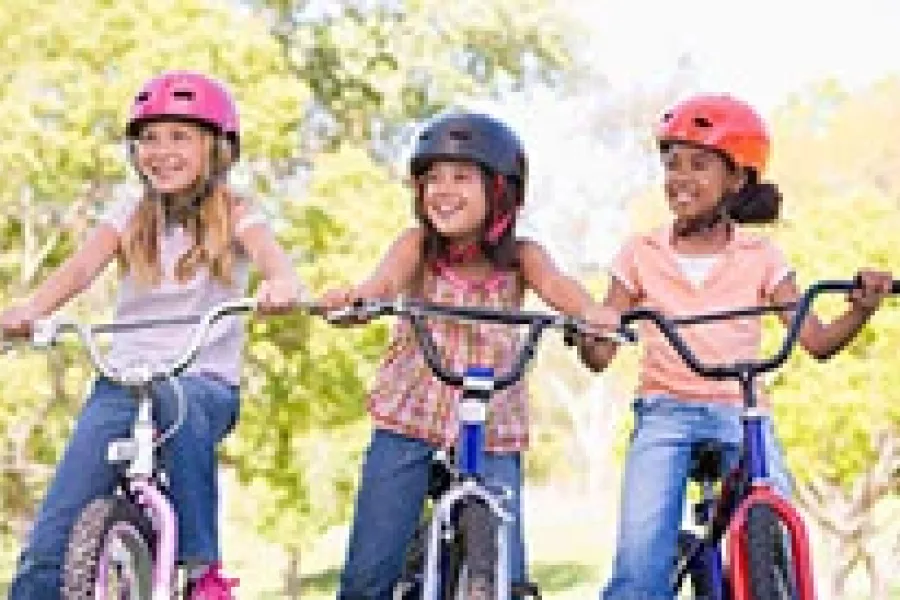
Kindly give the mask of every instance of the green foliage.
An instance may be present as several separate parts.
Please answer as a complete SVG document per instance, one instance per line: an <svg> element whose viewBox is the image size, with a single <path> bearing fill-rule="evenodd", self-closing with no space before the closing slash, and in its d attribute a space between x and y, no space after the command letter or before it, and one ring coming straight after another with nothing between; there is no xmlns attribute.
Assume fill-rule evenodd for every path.
<svg viewBox="0 0 900 600"><path fill-rule="evenodd" d="M404 0L362 3L348 0L327 3L285 0L269 0L256 3L270 10L272 26L293 72L311 88L317 106L325 113L306 123L308 134L333 142L348 139L375 144L412 119L427 117L463 96L498 94L528 82L553 81L568 64L567 35L574 29L555 5L544 0L460 0L452 3L439 0Z"/></svg>
<svg viewBox="0 0 900 600"><path fill-rule="evenodd" d="M529 17L510 19L513 3L475 7L490 19L469 21L466 5L410 1L401 12L380 11L366 16L346 5L337 14L298 21L289 33L273 27L272 14L291 12L283 3L215 3L202 0L62 3L12 0L0 14L0 33L6 42L7 58L0 70L0 171L6 175L0 186L0 276L6 296L22 294L73 250L112 187L129 176L122 134L130 100L143 80L167 68L203 70L229 83L238 99L242 121L243 173L263 194L282 241L293 252L304 280L316 291L362 278L406 221L410 206L405 190L365 152L341 141L369 139L371 121L400 127L452 101L458 96L497 89L501 73L507 83L535 73L549 73L566 63L560 21L529 0ZM275 538L294 543L298 536L346 516L351 488L364 438L365 388L388 334L384 323L340 331L304 316L251 322L243 419L223 452L245 481L264 486L261 521ZM41 357L4 360L0 430L11 449L13 431L39 410L48 410L40 430L30 431L25 447L30 465L43 468L24 477L7 470L0 482L5 514L27 517L66 438L89 371L68 352L48 372ZM318 134L306 112L312 100L347 126L327 133L328 154L308 153ZM305 56L285 55L278 39L286 33ZM47 383L62 374L71 390L58 402L59 389ZM304 189L286 191L299 180Z"/></svg>
<svg viewBox="0 0 900 600"><path fill-rule="evenodd" d="M18 1L6 2L0 18L0 33L6 42L7 58L0 70L0 109L5 117L0 123L0 170L15 177L0 188L3 201L15 201L19 185L28 184L41 199L72 199L87 182L122 178L125 169L124 150L121 142L128 106L142 81L167 68L199 69L221 78L234 88L241 107L246 156L276 159L290 155L297 141L286 127L296 120L309 93L305 85L286 74L277 46L259 18L200 0L180 2L108 2L102 1L71 3L54 0L38 3Z"/></svg>
<svg viewBox="0 0 900 600"><path fill-rule="evenodd" d="M309 538L306 534L347 518L360 455L365 439L365 392L388 336L385 324L339 329L307 316L252 322L248 355L250 360L242 418L236 439L227 447L242 481L265 480L271 500L262 504L264 530L296 545ZM405 190L363 152L347 146L317 157L303 199L284 199L280 236L285 246L299 251L298 269L307 285L315 292L361 280L376 265L389 240L398 233L406 220L397 218L408 211Z"/></svg>
<svg viewBox="0 0 900 600"><path fill-rule="evenodd" d="M814 476L848 487L875 462L873 439L886 430L900 436L900 411L898 407L900 377L894 362L900 331L900 303L890 299L851 344L839 355L821 364L798 351L774 382L772 392L779 432L787 449L792 470L801 480ZM797 197L785 225L777 234L797 269L801 286L818 279L852 278L858 268L865 266L900 272L900 262L896 254L895 234L900 224L900 213L890 199L883 197L816 196L807 198ZM844 311L844 300L830 298L821 302L821 314L828 320ZM780 326L768 332L769 346L784 333Z"/></svg>
<svg viewBox="0 0 900 600"><path fill-rule="evenodd" d="M784 108L776 125L774 180L780 182L785 193L785 220L775 233L796 269L801 286L818 279L851 279L860 267L885 269L900 274L896 237L900 222L897 198L900 187L895 166L898 156L895 145L883 134L884 128L900 123L900 79L895 77L875 85L864 93L852 97L827 84ZM798 352L774 382L772 390L778 426L793 471L803 481L815 476L847 488L875 462L873 439L882 434L900 435L900 411L897 407L900 376L895 367L895 353L900 334L900 303L892 298L840 355L821 364ZM847 304L839 298L825 298L820 304L822 316L828 319L839 315ZM770 348L782 334L780 327L768 331L767 344Z"/></svg>

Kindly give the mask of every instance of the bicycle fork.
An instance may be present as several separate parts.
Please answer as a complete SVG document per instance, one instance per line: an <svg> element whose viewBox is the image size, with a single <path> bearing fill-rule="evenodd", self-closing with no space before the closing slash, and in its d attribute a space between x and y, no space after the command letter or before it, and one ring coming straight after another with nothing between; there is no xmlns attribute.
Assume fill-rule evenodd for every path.
<svg viewBox="0 0 900 600"><path fill-rule="evenodd" d="M765 457L763 426L766 416L754 407L746 409L743 419L745 449L752 488L749 494L740 504L727 530L727 546L733 554L730 563L730 571L734 600L751 600L748 572L747 522L750 508L756 505L764 505L769 507L789 534L791 561L798 600L815 600L815 595L808 535L803 519L792 505L774 490L768 480L768 470Z"/></svg>
<svg viewBox="0 0 900 600"><path fill-rule="evenodd" d="M481 501L496 519L496 544L497 552L494 584L496 599L507 600L510 596L509 563L509 543L513 516L502 506L502 498L486 489L479 481L483 474L484 428L487 417L487 405L494 386L493 370L489 368L469 367L466 372L463 388L463 394L459 407L460 436L459 440L458 467L462 481L455 484L436 502L428 536L423 587L423 600L439 600L441 587L440 566L441 542L445 528L453 527L457 505L467 501Z"/></svg>
<svg viewBox="0 0 900 600"><path fill-rule="evenodd" d="M127 480L125 484L139 507L148 513L157 538L156 551L153 560L152 589L152 600L171 600L173 587L176 579L177 537L177 518L172 504L153 480L155 457L154 428L152 414L152 398L148 387L140 386L137 415L132 431L132 439L119 439L111 442L107 452L107 461L113 464L124 462L129 463L126 475Z"/></svg>

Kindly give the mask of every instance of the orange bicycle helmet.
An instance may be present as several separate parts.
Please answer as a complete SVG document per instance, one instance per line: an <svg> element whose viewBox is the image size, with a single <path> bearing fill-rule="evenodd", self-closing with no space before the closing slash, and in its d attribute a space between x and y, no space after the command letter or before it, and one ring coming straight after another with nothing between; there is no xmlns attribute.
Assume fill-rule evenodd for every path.
<svg viewBox="0 0 900 600"><path fill-rule="evenodd" d="M770 139L765 123L756 111L746 103L726 94L704 94L691 97L676 104L664 113L657 130L656 137L661 146L676 142L693 144L713 149L723 154L737 166L752 169L761 177L766 167L770 146Z"/></svg>

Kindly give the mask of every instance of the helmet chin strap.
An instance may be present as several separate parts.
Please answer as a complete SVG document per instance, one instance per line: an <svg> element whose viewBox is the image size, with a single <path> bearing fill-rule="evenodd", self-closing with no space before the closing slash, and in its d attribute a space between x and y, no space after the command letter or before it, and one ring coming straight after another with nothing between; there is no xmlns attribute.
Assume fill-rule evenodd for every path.
<svg viewBox="0 0 900 600"><path fill-rule="evenodd" d="M674 233L677 238L685 238L700 234L704 234L713 230L718 224L723 222L727 223L730 219L727 213L727 203L724 197L717 205L710 210L695 217L683 220L676 220L674 227Z"/></svg>
<svg viewBox="0 0 900 600"><path fill-rule="evenodd" d="M161 202L167 225L172 225L183 222L199 213L199 209L203 202L212 192L221 177L205 177L202 184L193 186L191 190L184 194L166 193L160 192L149 186L150 193Z"/></svg>
<svg viewBox="0 0 900 600"><path fill-rule="evenodd" d="M472 241L462 244L452 245L447 248L445 258L446 262L452 265L457 265L471 260L480 254L484 245L491 246L496 246L502 237L511 225L514 217L514 213L506 213L498 216L488 228L481 240Z"/></svg>

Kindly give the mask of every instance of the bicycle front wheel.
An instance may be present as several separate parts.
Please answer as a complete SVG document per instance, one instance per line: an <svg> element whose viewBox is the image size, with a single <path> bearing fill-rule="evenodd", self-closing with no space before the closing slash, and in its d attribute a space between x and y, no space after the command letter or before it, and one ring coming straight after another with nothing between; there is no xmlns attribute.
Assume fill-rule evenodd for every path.
<svg viewBox="0 0 900 600"><path fill-rule="evenodd" d="M62 597L68 600L141 600L150 598L152 590L152 580L155 539L150 521L136 506L122 498L114 497L104 497L93 501L82 511L70 536L64 564Z"/></svg>
<svg viewBox="0 0 900 600"><path fill-rule="evenodd" d="M755 600L793 600L794 596L793 592L792 575L793 566L786 546L787 536L779 520L770 507L763 505L755 505L749 509L747 521L748 551L748 574L751 596Z"/></svg>

